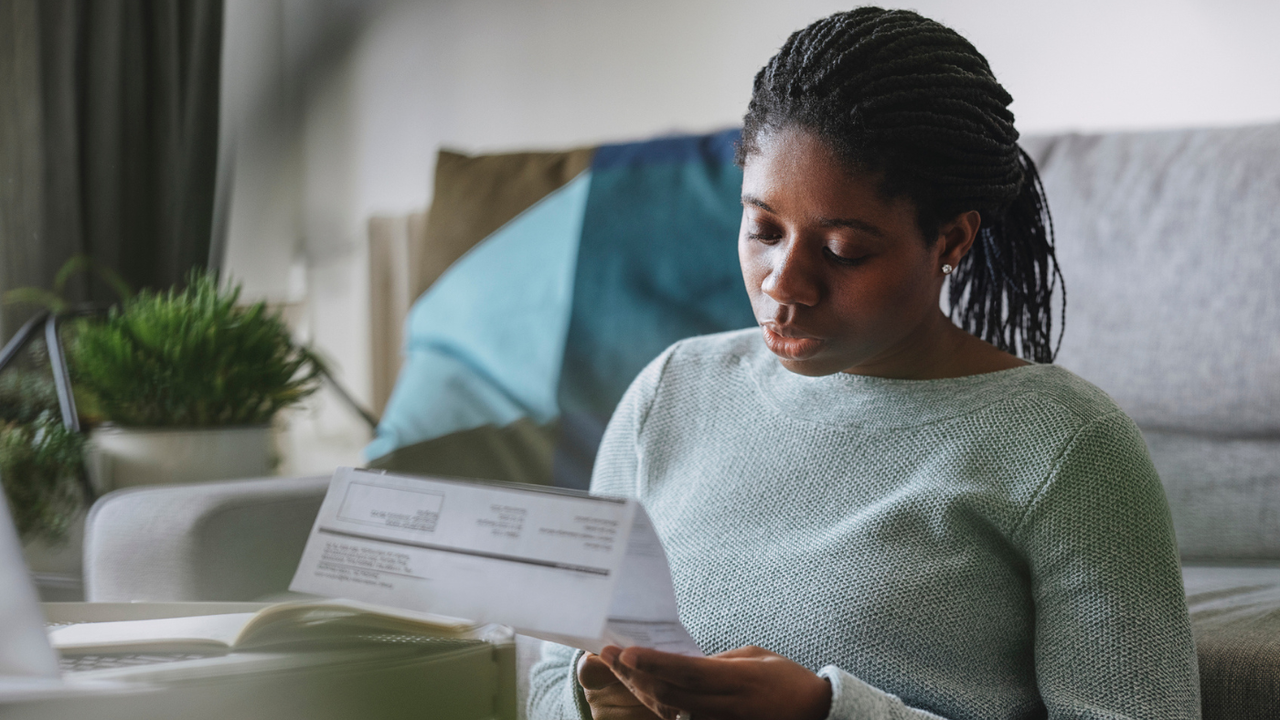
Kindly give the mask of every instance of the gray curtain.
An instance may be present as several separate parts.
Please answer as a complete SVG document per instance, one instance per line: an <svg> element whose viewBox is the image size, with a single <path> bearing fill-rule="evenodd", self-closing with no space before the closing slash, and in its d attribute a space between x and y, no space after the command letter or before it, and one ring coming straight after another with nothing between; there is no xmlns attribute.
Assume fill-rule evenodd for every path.
<svg viewBox="0 0 1280 720"><path fill-rule="evenodd" d="M217 155L220 58L223 14L223 0L0 0L0 290L29 285L49 287L58 269L73 254L84 253L118 272L132 288L163 288L182 281L190 269L217 263L210 255ZM111 302L114 298L110 288L90 274L75 279L66 294L73 301ZM8 306L0 314L0 335L7 339L32 309Z"/></svg>

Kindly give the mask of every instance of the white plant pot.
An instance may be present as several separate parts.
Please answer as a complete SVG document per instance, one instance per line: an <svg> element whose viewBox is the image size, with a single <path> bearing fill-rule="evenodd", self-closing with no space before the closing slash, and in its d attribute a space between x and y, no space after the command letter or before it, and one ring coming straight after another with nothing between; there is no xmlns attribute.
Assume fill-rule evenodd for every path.
<svg viewBox="0 0 1280 720"><path fill-rule="evenodd" d="M130 428L108 425L95 429L90 435L90 476L99 492L125 487L259 477L271 474L278 462L272 427L268 425L219 428Z"/></svg>

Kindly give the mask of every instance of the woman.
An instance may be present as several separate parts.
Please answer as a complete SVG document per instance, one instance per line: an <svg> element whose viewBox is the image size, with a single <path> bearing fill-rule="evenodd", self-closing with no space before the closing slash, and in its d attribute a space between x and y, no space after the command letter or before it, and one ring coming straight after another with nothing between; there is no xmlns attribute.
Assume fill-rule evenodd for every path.
<svg viewBox="0 0 1280 720"><path fill-rule="evenodd" d="M1196 663L1166 500L1137 428L1103 392L1053 364L1050 297L1058 278L1045 202L1033 162L1017 145L1007 96L978 52L958 34L911 12L863 8L826 18L793 35L756 78L738 156L744 171L740 262L760 329L683 340L642 371L616 410L598 454L592 491L640 498L653 518L670 556L682 619L709 658L686 658L638 648L606 648L599 657L548 644L531 678L531 717L665 718L1198 718ZM955 325L938 309L939 294L948 278Z"/></svg>

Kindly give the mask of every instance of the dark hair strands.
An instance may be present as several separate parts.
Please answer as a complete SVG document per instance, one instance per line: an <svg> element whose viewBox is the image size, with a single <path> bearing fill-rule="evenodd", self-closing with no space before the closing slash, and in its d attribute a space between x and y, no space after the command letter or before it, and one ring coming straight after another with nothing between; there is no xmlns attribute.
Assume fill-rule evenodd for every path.
<svg viewBox="0 0 1280 720"><path fill-rule="evenodd" d="M973 246L950 276L948 292L951 316L963 329L1003 350L1036 362L1052 362L1062 341L1062 327L1054 340L1052 300L1055 290L1062 293L1059 323L1065 318L1065 288L1055 255L1052 218L1034 160L1018 145L1010 95L996 80L985 57L955 31L910 11L863 7L824 18L792 34L755 79L737 155L739 166L755 151L761 135L793 126L820 136L854 170L879 174L885 195L910 197L918 208L918 223L927 238L935 238L939 225L963 211L978 210L983 222Z"/></svg>

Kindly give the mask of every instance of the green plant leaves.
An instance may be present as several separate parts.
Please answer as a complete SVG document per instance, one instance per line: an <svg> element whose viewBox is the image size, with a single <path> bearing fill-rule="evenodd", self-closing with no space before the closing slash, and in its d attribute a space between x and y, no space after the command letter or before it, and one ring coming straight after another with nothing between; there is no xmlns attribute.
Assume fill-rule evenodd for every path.
<svg viewBox="0 0 1280 720"><path fill-rule="evenodd" d="M5 305L20 304L30 304L56 312L62 312L67 308L68 304L59 294L35 287L21 287L6 291L3 295L3 301Z"/></svg>
<svg viewBox="0 0 1280 720"><path fill-rule="evenodd" d="M36 539L57 543L66 539L71 523L84 501L78 478L84 442L83 436L65 428L53 414L47 413L31 423L12 423L0 426L0 477L19 535L24 542Z"/></svg>
<svg viewBox="0 0 1280 720"><path fill-rule="evenodd" d="M219 290L214 273L194 274L185 290L160 293L143 291L112 311L104 322L82 326L70 349L71 372L78 387L92 395L105 418L125 426L217 426L269 423L275 412L308 396L319 387L321 365L310 351L294 344L282 319L262 302L238 308L239 286Z"/></svg>
<svg viewBox="0 0 1280 720"><path fill-rule="evenodd" d="M118 273L87 255L77 254L69 258L60 268L55 275L51 291L35 286L14 288L3 293L3 303L7 305L16 304L30 304L58 313L65 312L70 306L64 295L68 282L76 275L92 270L123 301L130 299L133 293Z"/></svg>

